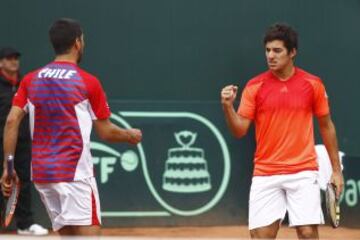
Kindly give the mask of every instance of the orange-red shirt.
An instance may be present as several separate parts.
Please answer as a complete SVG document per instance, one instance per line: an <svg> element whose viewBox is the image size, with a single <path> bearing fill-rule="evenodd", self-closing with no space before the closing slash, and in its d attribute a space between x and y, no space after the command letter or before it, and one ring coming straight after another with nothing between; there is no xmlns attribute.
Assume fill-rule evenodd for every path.
<svg viewBox="0 0 360 240"><path fill-rule="evenodd" d="M256 140L257 145L254 160L254 176L288 174L306 170L318 170L314 145L313 115L319 117L329 114L328 100L324 86L320 78L308 73L301 69L295 67L295 74L286 81L280 81L270 70L257 76L249 81L243 91L240 105L238 109L238 114L255 122Z"/></svg>

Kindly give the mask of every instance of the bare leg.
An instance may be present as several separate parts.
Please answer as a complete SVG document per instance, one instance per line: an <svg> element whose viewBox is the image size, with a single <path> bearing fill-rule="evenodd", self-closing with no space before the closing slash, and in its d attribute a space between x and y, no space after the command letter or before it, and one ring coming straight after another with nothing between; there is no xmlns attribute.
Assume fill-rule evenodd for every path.
<svg viewBox="0 0 360 240"><path fill-rule="evenodd" d="M92 226L76 226L75 228L76 235L89 236L99 236L100 234L100 226L96 225Z"/></svg>
<svg viewBox="0 0 360 240"><path fill-rule="evenodd" d="M73 236L75 235L73 229L73 227L71 226L66 226L62 227L59 231L58 229L58 233L62 236Z"/></svg>
<svg viewBox="0 0 360 240"><path fill-rule="evenodd" d="M100 226L65 226L58 231L61 236L99 236L100 234Z"/></svg>
<svg viewBox="0 0 360 240"><path fill-rule="evenodd" d="M318 225L304 225L302 226L296 226L297 235L299 239L319 239L318 229Z"/></svg>
<svg viewBox="0 0 360 240"><path fill-rule="evenodd" d="M277 235L280 225L280 220L278 220L267 226L254 229L250 230L250 234L252 239L275 239Z"/></svg>

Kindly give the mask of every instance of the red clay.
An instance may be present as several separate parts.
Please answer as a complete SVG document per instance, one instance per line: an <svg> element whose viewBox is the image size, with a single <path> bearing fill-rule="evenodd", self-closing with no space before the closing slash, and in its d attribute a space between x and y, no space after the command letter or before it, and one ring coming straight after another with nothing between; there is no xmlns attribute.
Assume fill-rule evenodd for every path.
<svg viewBox="0 0 360 240"><path fill-rule="evenodd" d="M102 229L102 235L111 236L131 236L154 237L180 237L211 238L250 238L247 226L217 226L215 227L178 227L156 228L110 228ZM319 227L320 239L360 239L360 229L356 228L343 228L341 227L336 229L326 226ZM282 226L278 235L278 239L297 239L296 233L295 229L283 226Z"/></svg>

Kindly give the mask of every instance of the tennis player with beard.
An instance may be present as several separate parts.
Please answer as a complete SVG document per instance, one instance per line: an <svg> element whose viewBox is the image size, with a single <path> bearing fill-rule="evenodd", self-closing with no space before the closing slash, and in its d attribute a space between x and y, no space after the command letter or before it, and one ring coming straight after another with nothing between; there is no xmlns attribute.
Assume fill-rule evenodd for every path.
<svg viewBox="0 0 360 240"><path fill-rule="evenodd" d="M343 178L339 162L338 149L335 127L331 119L326 91L320 78L294 66L294 60L297 53L297 33L289 26L285 24L275 24L267 30L264 39L265 52L269 70L260 74L249 81L243 90L240 105L237 111L234 110L233 103L237 94L237 87L233 85L225 86L221 92L221 99L223 108L228 125L233 135L240 138L246 134L252 122L255 124L256 140L257 145L254 157L254 169L249 200L249 226L251 238L275 239L281 223L287 211L289 218L289 224L296 228L297 234L300 239L318 239L318 225L324 223L323 214L321 209L320 190L318 182L318 167L314 145L313 116L317 118L321 135L329 155L333 171L331 181L337 188L337 197L341 193L343 186Z"/></svg>
<svg viewBox="0 0 360 240"><path fill-rule="evenodd" d="M99 80L94 76L79 68L78 64L82 57L84 46L84 35L78 22L71 19L59 19L53 23L49 31L50 40L56 55L55 60L43 67L26 75L23 80L13 100L13 105L7 119L4 131L4 158L13 157L16 147L19 125L25 114L29 113L32 138L32 178L50 217L54 231L59 231L60 235L98 235L100 228L100 202L93 169L92 158L90 151L90 136L93 124L99 137L104 140L112 142L127 142L135 145L142 140L142 132L137 129L123 129L115 125L109 120L110 112L106 97ZM3 181L2 186L4 194L8 194L10 185ZM2 178L7 178L7 171L4 171Z"/></svg>

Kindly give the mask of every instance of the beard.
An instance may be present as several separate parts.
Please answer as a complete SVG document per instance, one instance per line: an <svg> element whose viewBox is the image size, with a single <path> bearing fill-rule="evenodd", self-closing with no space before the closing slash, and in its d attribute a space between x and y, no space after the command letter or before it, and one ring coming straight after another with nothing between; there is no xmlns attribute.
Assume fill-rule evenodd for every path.
<svg viewBox="0 0 360 240"><path fill-rule="evenodd" d="M80 52L79 50L77 61L78 65L81 61L83 56L83 48Z"/></svg>
<svg viewBox="0 0 360 240"><path fill-rule="evenodd" d="M78 58L76 61L78 64L81 62L83 54L82 50L80 53L79 51Z"/></svg>

